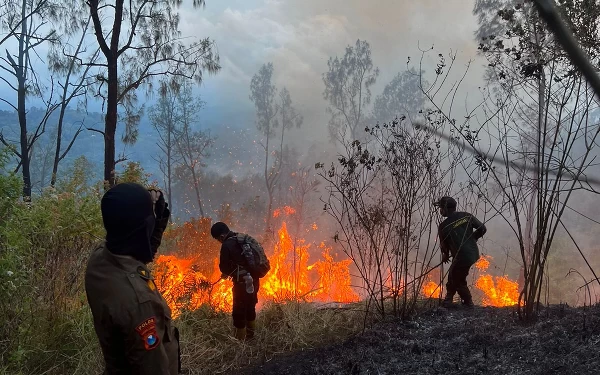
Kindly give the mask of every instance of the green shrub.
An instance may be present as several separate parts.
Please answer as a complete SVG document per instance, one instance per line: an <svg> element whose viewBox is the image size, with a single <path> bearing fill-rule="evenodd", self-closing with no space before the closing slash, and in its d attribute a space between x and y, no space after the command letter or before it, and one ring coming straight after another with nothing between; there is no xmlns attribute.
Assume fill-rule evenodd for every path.
<svg viewBox="0 0 600 375"><path fill-rule="evenodd" d="M91 325L83 285L84 269L92 246L104 236L99 206L100 191L80 179L84 176L76 165L73 175L57 189L48 189L39 197L32 202L22 202L13 195L6 209L0 230L1 247L0 258L0 284L8 286L0 289L0 335L3 339L0 344L1 367L10 372L58 374L71 372L83 348L90 348L89 343L96 341ZM5 184L12 186L11 175L0 176L0 185Z"/></svg>
<svg viewBox="0 0 600 375"><path fill-rule="evenodd" d="M88 178L90 165L83 157L74 163L67 179L60 181L55 188L48 188L31 202L22 202L20 179L5 170L0 176L0 214L0 290L0 374L22 375L35 374L53 375L66 374L80 375L101 374L104 366L86 299L83 280L86 263L93 245L104 237L99 203L104 188L100 185L93 186ZM192 374L210 374L242 367L250 363L266 359L281 352L313 347L347 337L362 328L364 307L353 309L318 309L313 305L302 303L268 304L259 312L257 338L253 345L238 342L232 336L231 315L216 313L206 305L193 312L186 311L176 323L181 330L183 361ZM211 260L217 255L219 245L209 237L210 220L200 219L172 229L166 237L163 250L190 256L200 246ZM134 181L145 174L138 174L133 167L128 175ZM5 159L0 157L0 171ZM207 271L215 265L207 264Z"/></svg>

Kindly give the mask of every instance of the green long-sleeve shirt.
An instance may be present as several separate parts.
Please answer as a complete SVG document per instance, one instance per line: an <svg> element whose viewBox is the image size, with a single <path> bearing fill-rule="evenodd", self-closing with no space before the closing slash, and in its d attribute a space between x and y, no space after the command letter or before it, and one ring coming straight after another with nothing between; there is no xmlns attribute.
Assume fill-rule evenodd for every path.
<svg viewBox="0 0 600 375"><path fill-rule="evenodd" d="M455 212L449 215L439 226L438 233L442 253L446 255L451 255L457 263L473 265L479 258L479 251L476 241L484 235L487 230L484 224L472 215L465 212Z"/></svg>

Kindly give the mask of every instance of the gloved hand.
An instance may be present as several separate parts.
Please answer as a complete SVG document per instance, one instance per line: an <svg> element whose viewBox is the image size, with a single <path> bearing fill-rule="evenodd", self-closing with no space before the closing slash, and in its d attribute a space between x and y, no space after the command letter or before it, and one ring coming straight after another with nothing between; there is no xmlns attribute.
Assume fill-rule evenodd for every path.
<svg viewBox="0 0 600 375"><path fill-rule="evenodd" d="M151 195L153 204L153 208L155 216L155 226L150 240L151 244L152 252L153 259L162 241L162 236L167 227L170 216L170 211L168 208L168 204L165 200L162 191L155 189L148 189Z"/></svg>
<svg viewBox="0 0 600 375"><path fill-rule="evenodd" d="M149 189L152 199L154 212L157 219L162 219L166 216L168 217L170 213L168 209L168 204L165 200L164 195L161 190L155 189Z"/></svg>

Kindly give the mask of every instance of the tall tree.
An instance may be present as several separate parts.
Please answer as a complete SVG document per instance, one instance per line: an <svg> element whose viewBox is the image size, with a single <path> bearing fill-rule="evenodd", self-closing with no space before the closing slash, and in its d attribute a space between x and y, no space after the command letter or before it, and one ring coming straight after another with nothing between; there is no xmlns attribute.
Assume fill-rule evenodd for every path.
<svg viewBox="0 0 600 375"><path fill-rule="evenodd" d="M284 87L279 93L279 102L278 106L279 110L279 117L281 121L281 128L280 145L279 150L276 156L277 162L277 168L276 173L280 174L284 172L286 168L286 164L290 164L291 150L285 147L285 140L286 130L290 130L294 128L301 128L303 121L303 117L294 106L289 90ZM281 199L282 191L281 193L282 186L281 179L278 179L279 200ZM296 169L294 165L294 170Z"/></svg>
<svg viewBox="0 0 600 375"><path fill-rule="evenodd" d="M98 94L105 100L106 106L105 126L102 132L105 140L105 153L104 178L109 186L114 185L115 153L115 137L118 121L125 124L124 143L134 143L137 133L137 127L143 107L138 108L136 90L141 85L145 85L151 91L153 78L164 75L168 79L188 78L201 82L204 70L214 74L220 70L218 54L214 50L214 43L207 38L189 45L183 43L179 34L179 16L173 6L180 3L167 0L116 0L112 2L100 0L88 0L87 4L93 21L95 35L100 48L103 62L92 64L102 68L103 73L98 76L100 84ZM124 116L119 120L119 106L125 111ZM193 0L196 6L205 2ZM110 28L105 20L113 20Z"/></svg>
<svg viewBox="0 0 600 375"><path fill-rule="evenodd" d="M177 131L176 147L177 155L181 161L181 169L183 177L187 175L187 180L191 179L200 216L205 218L200 182L202 174L201 168L205 167L204 160L209 156L208 151L214 142L208 133L198 130L194 130L193 126L198 123L198 116L205 103L193 95L191 85L185 84L177 97L177 110L180 115L180 127Z"/></svg>
<svg viewBox="0 0 600 375"><path fill-rule="evenodd" d="M67 9L62 13L66 20L61 26L60 32L64 39L59 43L54 45L48 56L48 65L51 72L56 75L60 98L59 103L59 115L57 123L54 157L50 185L55 186L57 179L59 163L65 158L83 128L82 124L64 149L62 141L64 130L65 115L74 100L85 96L92 83L93 72L91 64L95 63L99 55L100 50L96 47L89 51L86 47L86 37L91 28L92 18L86 14L85 10L75 2L65 4ZM83 63L88 60L88 64Z"/></svg>
<svg viewBox="0 0 600 375"><path fill-rule="evenodd" d="M373 114L375 121L382 123L391 123L395 118L405 116L413 121L418 112L424 110L425 99L422 86L427 86L427 82L422 82L421 75L412 68L397 74L385 87L382 93L376 97L374 103Z"/></svg>
<svg viewBox="0 0 600 375"><path fill-rule="evenodd" d="M51 128L36 142L32 145L30 154L31 166L31 180L32 192L36 191L41 194L43 190L49 183L51 178L54 144L53 140L56 140L56 128Z"/></svg>
<svg viewBox="0 0 600 375"><path fill-rule="evenodd" d="M477 153L475 166L465 168L471 180L469 186L503 219L513 232L518 243L524 274L518 313L525 319L535 319L539 308L549 258L557 231L564 230L569 236L581 256L588 262L563 219L563 215L575 191L599 192L586 181L586 175L595 164L600 127L594 113L599 111L593 91L540 19L530 2L517 3L507 0L490 12L497 15L498 26L489 30L489 25L483 25L479 49L489 63L489 88L483 90L485 115L482 121L469 114L461 125L447 115L447 120L461 137L474 148L488 151ZM569 15L571 29L594 64L600 64L598 29L599 3L592 1L565 1L560 4L563 14ZM594 280L600 282L592 267L587 263Z"/></svg>
<svg viewBox="0 0 600 375"><path fill-rule="evenodd" d="M285 87L279 92L279 112L281 120L281 126L280 147L279 154L283 156L284 142L285 138L286 130L290 130L294 128L300 128L303 123L303 117L297 110L294 106L289 90ZM279 159L283 159L280 155Z"/></svg>
<svg viewBox="0 0 600 375"><path fill-rule="evenodd" d="M171 87L165 80L160 85L159 98L157 103L150 108L149 117L151 122L159 137L157 144L162 154L158 161L163 177L167 194L168 202L173 202L172 197L172 185L175 163L177 162L176 143L178 128L178 122L182 120L178 108L178 97L177 93L178 89Z"/></svg>
<svg viewBox="0 0 600 375"><path fill-rule="evenodd" d="M0 38L0 46L18 33L22 26L38 15L45 10L47 6L52 3L48 0L43 0L35 2L32 7L26 7L25 12L19 13L19 7L24 4L11 0L0 0L0 20L2 28L5 32Z"/></svg>
<svg viewBox="0 0 600 375"><path fill-rule="evenodd" d="M21 1L7 2L3 10L5 13L2 19L2 28L9 33L2 39L2 43L11 37L16 43L16 48L11 53L7 50L6 55L0 58L0 68L9 74L10 78L0 77L3 82L16 93L16 104L4 98L0 99L16 111L18 115L19 129L19 142L10 142L4 134L0 134L0 140L5 145L11 148L18 161L17 170L22 170L23 184L23 198L28 201L31 197L31 179L30 162L32 147L44 131L49 117L58 106L54 101L54 84L52 80L50 89L45 88L32 65L33 59L37 56L35 50L43 44L56 43L58 40L55 29L48 29L49 22L56 18L58 5L49 1L21 0ZM28 126L26 99L31 96L37 96L45 102L45 114L32 133ZM15 143L19 145L15 148Z"/></svg>
<svg viewBox="0 0 600 375"><path fill-rule="evenodd" d="M379 71L373 64L370 44L366 41L357 40L355 46L347 46L343 57L330 58L328 62L328 72L322 75L325 86L323 96L329 103L328 112L332 115L328 125L331 139L342 143L359 139L364 118L367 113L366 107L371 101L371 87L376 81Z"/></svg>
<svg viewBox="0 0 600 375"><path fill-rule="evenodd" d="M278 110L276 103L275 104L277 90L272 82L274 68L272 63L268 63L263 65L257 73L252 78L250 87L251 91L250 99L253 101L256 109L256 125L258 130L264 135L265 139L263 146L265 154L264 177L268 195L268 205L266 215L266 229L267 233L271 231L271 219L273 207L274 194L278 179L277 166L269 164L269 157L271 152L270 145L271 138L275 136L275 130L278 126L277 114Z"/></svg>
<svg viewBox="0 0 600 375"><path fill-rule="evenodd" d="M521 0L475 0L473 11L478 20L478 27L475 33L475 37L479 41L491 35L503 35L506 31L507 24L506 24L502 14L499 10L501 10L522 5L523 1Z"/></svg>

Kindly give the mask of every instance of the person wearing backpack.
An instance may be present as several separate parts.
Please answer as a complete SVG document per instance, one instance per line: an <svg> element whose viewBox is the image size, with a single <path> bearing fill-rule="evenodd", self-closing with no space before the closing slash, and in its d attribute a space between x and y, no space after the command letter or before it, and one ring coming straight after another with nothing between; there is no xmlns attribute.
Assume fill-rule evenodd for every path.
<svg viewBox="0 0 600 375"><path fill-rule="evenodd" d="M216 222L211 228L211 236L221 243L219 268L222 274L222 278L230 278L233 282L232 290L233 300L232 318L235 329L235 337L239 340L251 340L254 336L255 330L257 296L260 285L259 279L265 276L270 267L261 245L254 239L248 235L234 232L223 222Z"/></svg>

